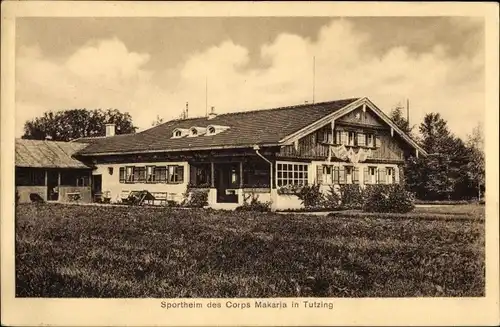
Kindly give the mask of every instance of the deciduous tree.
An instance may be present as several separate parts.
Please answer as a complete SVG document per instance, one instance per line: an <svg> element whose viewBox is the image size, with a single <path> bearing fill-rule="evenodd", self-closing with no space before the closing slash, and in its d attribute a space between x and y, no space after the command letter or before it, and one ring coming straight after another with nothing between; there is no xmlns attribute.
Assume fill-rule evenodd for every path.
<svg viewBox="0 0 500 327"><path fill-rule="evenodd" d="M105 110L99 109L92 110L80 109L72 109L70 110L63 110L55 112L46 112L40 117L35 118L26 122L24 126L24 134L21 138L30 139L49 139L57 141L68 141L82 137L105 136L105 125L113 122L116 126L116 134L124 134L135 133L136 129L132 122L132 118L129 113L123 113L116 109L109 109Z"/></svg>

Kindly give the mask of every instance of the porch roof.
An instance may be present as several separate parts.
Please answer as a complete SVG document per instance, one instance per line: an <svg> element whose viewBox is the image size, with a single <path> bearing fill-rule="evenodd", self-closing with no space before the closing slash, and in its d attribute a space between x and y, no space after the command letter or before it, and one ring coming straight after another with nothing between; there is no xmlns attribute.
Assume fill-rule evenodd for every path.
<svg viewBox="0 0 500 327"><path fill-rule="evenodd" d="M66 168L87 169L91 168L80 161L73 158L73 155L78 151L86 147L87 143L62 142L38 140L16 139L15 146L15 166L18 167L45 168Z"/></svg>

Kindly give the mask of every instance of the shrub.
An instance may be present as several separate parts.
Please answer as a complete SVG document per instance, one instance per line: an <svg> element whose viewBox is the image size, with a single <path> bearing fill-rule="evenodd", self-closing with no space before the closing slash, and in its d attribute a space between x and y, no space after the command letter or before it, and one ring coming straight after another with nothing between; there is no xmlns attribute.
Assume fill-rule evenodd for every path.
<svg viewBox="0 0 500 327"><path fill-rule="evenodd" d="M341 206L341 196L338 191L337 191L333 185L331 185L326 195L324 195L323 202L323 207L326 209L339 209Z"/></svg>
<svg viewBox="0 0 500 327"><path fill-rule="evenodd" d="M406 191L404 187L398 184L394 184L390 185L368 185L365 191L365 199L363 207L363 211L370 212L389 212L404 213L412 211L414 208L414 198L411 192Z"/></svg>
<svg viewBox="0 0 500 327"><path fill-rule="evenodd" d="M324 203L324 199L323 195L320 190L318 184L314 184L312 185L307 185L302 187L300 191L296 194L299 199L302 200L302 204L303 204L305 208L316 208L322 206Z"/></svg>
<svg viewBox="0 0 500 327"><path fill-rule="evenodd" d="M360 185L356 184L344 184L340 186L340 196L341 204L342 208L347 209L360 209L363 207L364 199L363 193Z"/></svg>
<svg viewBox="0 0 500 327"><path fill-rule="evenodd" d="M266 212L270 212L271 210L271 202L260 202L258 199L258 195L256 195L252 193L252 194L244 198L244 204L240 206L235 209L237 211L247 211ZM250 202L247 201L251 198Z"/></svg>
<svg viewBox="0 0 500 327"><path fill-rule="evenodd" d="M20 196L17 190L16 189L15 196L15 205L17 206L19 202L20 198Z"/></svg>
<svg viewBox="0 0 500 327"><path fill-rule="evenodd" d="M37 193L30 193L30 201L34 203L43 203L45 202L43 198Z"/></svg>
<svg viewBox="0 0 500 327"><path fill-rule="evenodd" d="M195 189L188 187L186 191L183 196L184 196L184 199L181 206L196 208L201 208L207 205L208 205L208 190L206 189Z"/></svg>

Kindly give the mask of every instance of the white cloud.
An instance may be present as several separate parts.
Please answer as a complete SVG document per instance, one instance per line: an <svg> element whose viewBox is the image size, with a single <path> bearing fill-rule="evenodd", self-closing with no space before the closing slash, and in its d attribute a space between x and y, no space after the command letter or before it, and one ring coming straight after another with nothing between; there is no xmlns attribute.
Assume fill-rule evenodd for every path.
<svg viewBox="0 0 500 327"><path fill-rule="evenodd" d="M249 50L229 40L198 53L194 53L174 71L154 72L144 68L153 54L131 52L119 39L103 40L83 47L64 60L45 58L38 48L22 48L18 55L17 66L17 95L16 134L21 135L24 121L46 111L73 108L117 108L131 113L136 125L146 129L157 115L169 119L179 115L187 100L190 104L190 116L200 116L205 114L205 77L209 82L208 106L216 105L218 113L296 104L312 100L312 58L316 57L316 102L349 97L367 96L386 111L398 103L410 98L412 123L419 123L427 112L438 111L447 119L451 128L457 135L464 136L470 132L475 121L482 121L484 108L483 55L481 51L473 58L466 57L452 58L446 55L446 46L438 45L427 53L416 54L403 47L392 48L381 56L373 56L365 45L376 40L354 30L350 22L336 21L321 29L316 42L295 35L281 34L272 43L261 45L260 58L267 64L264 68L248 69Z"/></svg>

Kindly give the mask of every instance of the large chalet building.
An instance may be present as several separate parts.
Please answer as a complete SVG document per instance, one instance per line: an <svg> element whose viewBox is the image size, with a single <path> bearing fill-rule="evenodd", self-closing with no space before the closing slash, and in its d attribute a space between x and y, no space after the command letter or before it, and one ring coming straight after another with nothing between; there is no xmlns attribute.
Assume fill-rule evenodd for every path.
<svg viewBox="0 0 500 327"><path fill-rule="evenodd" d="M425 151L396 125L376 106L368 98L356 98L271 109L222 114L211 113L206 117L173 120L135 134L114 135L114 125L107 126L106 137L79 139L69 143L82 145L70 156L92 170L89 182L93 194L107 194L114 201L133 191L147 190L153 194L164 193L169 200L180 202L187 187L207 189L209 207L231 209L242 204L250 194L258 195L260 201L272 201L272 209L292 209L301 207L301 201L287 191L290 187L318 183L325 192L331 185L352 184L385 184L398 183L402 179L404 162L410 156L426 155Z"/></svg>

